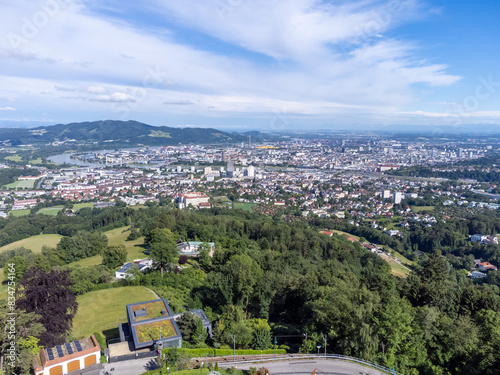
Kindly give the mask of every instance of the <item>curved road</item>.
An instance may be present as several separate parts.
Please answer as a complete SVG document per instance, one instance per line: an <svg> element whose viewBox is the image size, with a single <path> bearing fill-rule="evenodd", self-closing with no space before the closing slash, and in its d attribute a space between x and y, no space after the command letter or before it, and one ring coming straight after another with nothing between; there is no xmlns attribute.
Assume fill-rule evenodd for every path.
<svg viewBox="0 0 500 375"><path fill-rule="evenodd" d="M267 368L272 375L286 375L297 374L310 375L314 370L317 375L325 374L336 375L388 375L378 370L377 370L354 363L336 359L325 359L317 358L300 360L294 359L272 362L263 362L239 364L237 368L247 370L251 367L259 368L263 367Z"/></svg>

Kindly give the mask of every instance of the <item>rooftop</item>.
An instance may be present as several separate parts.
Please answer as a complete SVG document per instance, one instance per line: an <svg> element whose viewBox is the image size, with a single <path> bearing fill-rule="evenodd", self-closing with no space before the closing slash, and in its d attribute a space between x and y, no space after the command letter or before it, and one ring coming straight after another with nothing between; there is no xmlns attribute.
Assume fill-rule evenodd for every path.
<svg viewBox="0 0 500 375"><path fill-rule="evenodd" d="M154 301L150 301L134 304L130 306L132 314L131 318L136 322L152 319L158 318L171 315L168 305L162 300L158 300Z"/></svg>

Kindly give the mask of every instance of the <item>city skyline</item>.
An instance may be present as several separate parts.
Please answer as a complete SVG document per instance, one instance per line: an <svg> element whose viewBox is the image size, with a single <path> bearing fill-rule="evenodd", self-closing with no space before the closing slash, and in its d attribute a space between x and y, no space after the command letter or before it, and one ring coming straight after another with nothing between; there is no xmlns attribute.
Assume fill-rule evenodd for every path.
<svg viewBox="0 0 500 375"><path fill-rule="evenodd" d="M333 130L345 128L381 130L402 126L412 130L416 128L474 132L481 123L481 130L497 131L500 115L498 104L500 81L494 66L499 53L494 44L498 28L495 18L500 6L492 1L482 2L480 6L467 2L403 0L377 1L319 1L312 0L266 1L217 0L202 2L188 0L181 2L148 1L144 3L109 1L45 0L33 2L22 1L1 5L0 42L0 126L31 126L105 119L136 120L154 125L210 127L235 130L259 129L280 132L305 130Z"/></svg>

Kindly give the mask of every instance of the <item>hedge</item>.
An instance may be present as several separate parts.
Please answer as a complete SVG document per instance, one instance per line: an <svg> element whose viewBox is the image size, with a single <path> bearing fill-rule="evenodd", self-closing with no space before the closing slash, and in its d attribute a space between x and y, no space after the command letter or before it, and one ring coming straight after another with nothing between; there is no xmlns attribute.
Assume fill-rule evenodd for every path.
<svg viewBox="0 0 500 375"><path fill-rule="evenodd" d="M216 357L233 355L233 349L217 349L209 348L187 349L182 348L182 351L191 357L206 357L207 355L210 357ZM261 350L244 349L246 350L236 350L236 355L257 355L261 354ZM264 351L263 349L262 354L274 354L274 349L269 349ZM286 349L276 349L276 354L286 354ZM168 355L168 349L164 349L163 352Z"/></svg>

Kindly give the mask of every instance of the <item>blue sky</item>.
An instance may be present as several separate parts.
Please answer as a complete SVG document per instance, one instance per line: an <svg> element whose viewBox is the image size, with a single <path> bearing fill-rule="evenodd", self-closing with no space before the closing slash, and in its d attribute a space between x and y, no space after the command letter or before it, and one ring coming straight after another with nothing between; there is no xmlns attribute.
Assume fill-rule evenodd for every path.
<svg viewBox="0 0 500 375"><path fill-rule="evenodd" d="M139 2L126 0L18 0L0 4L0 126L29 126L106 119L142 121L154 125L215 127L222 129L253 129L277 131L312 129L368 128L372 130L432 128L474 131L485 126L495 130L500 122L499 23L500 1L343 0L149 0Z"/></svg>

